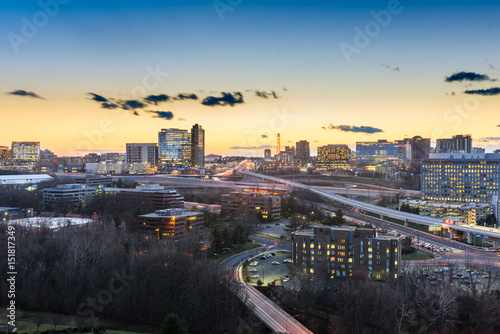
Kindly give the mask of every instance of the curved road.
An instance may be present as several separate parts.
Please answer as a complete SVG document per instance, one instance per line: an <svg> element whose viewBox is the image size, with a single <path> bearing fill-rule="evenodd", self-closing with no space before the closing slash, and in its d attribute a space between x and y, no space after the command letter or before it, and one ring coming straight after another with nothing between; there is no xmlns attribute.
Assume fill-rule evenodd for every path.
<svg viewBox="0 0 500 334"><path fill-rule="evenodd" d="M313 334L293 317L279 307L273 302L262 294L253 286L244 282L241 271L241 266L244 261L259 255L263 250L257 248L233 256L225 260L219 264L219 270L224 270L237 272L237 276L241 286L241 290L239 291L238 295L245 305L250 308L259 319L263 322L275 333ZM279 242L265 238L256 236L250 236L250 239L254 240L258 243L263 244L263 248L267 250L277 247ZM279 248L284 249L289 248L289 245L284 245Z"/></svg>

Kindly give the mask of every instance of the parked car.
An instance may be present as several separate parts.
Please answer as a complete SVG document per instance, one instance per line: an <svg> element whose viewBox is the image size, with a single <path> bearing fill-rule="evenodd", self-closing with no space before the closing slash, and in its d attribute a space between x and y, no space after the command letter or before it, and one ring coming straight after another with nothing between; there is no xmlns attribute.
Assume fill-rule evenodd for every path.
<svg viewBox="0 0 500 334"><path fill-rule="evenodd" d="M257 274L258 275L252 275L251 278L254 279L261 277Z"/></svg>
<svg viewBox="0 0 500 334"><path fill-rule="evenodd" d="M277 261L273 261L272 264L274 265L278 265L281 263Z"/></svg>
<svg viewBox="0 0 500 334"><path fill-rule="evenodd" d="M251 272L257 272L257 269L256 268L252 268L247 271Z"/></svg>

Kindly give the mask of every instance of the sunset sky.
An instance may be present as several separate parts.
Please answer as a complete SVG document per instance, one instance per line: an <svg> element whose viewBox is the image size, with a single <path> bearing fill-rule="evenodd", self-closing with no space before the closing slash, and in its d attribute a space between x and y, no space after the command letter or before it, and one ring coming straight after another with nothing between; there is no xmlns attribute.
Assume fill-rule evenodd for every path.
<svg viewBox="0 0 500 334"><path fill-rule="evenodd" d="M161 128L191 128L196 122L206 129L206 154L241 155L263 155L263 149L276 144L276 134L280 131L282 147L300 140L308 140L314 153L317 145L346 144L354 148L356 141L394 140L419 135L433 139L471 133L475 146L485 147L489 153L500 146L500 76L500 1L311 1L236 0L176 1L121 1L45 0L50 5L44 10L38 1L1 1L0 8L0 54L1 60L0 102L1 118L0 145L9 146L13 140L40 141L42 149L49 149L60 155L84 155L89 152L124 152L126 142L156 142Z"/></svg>

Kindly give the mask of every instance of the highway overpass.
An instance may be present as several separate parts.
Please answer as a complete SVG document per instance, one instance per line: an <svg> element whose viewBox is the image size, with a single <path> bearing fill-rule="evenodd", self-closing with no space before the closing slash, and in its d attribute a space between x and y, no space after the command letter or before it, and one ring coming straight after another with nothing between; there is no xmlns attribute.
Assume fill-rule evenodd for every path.
<svg viewBox="0 0 500 334"><path fill-rule="evenodd" d="M373 213L381 215L381 218L388 217L400 220L407 223L409 222L424 225L437 225L450 230L450 237L453 237L453 231L461 231L466 232L469 240L473 234L477 234L492 240L494 244L494 248L499 248L500 244L500 230L495 228L488 228L476 226L464 225L454 225L446 223L443 218L437 218L409 213L382 207L372 204L366 203L338 195L329 193L323 190L296 182L275 177L247 171L238 170L237 173L248 176L283 184L288 187L298 188L310 191L330 200Z"/></svg>

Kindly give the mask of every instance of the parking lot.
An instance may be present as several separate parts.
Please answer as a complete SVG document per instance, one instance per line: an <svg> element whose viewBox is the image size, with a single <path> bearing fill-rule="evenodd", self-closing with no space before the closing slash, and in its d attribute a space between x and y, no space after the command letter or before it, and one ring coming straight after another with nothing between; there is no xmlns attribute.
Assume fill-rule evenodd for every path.
<svg viewBox="0 0 500 334"><path fill-rule="evenodd" d="M287 281L288 271L287 263L282 262L287 259L291 259L291 253L287 252L276 252L272 251L265 254L270 254L275 253L276 255L272 256L272 255L264 259L259 256L251 260L248 269L253 282L256 283L260 279L266 286L269 282L273 282L274 280L283 278L286 282ZM276 281L277 286L282 284L278 281ZM286 286L288 282L283 283ZM254 265L256 261L258 265Z"/></svg>

